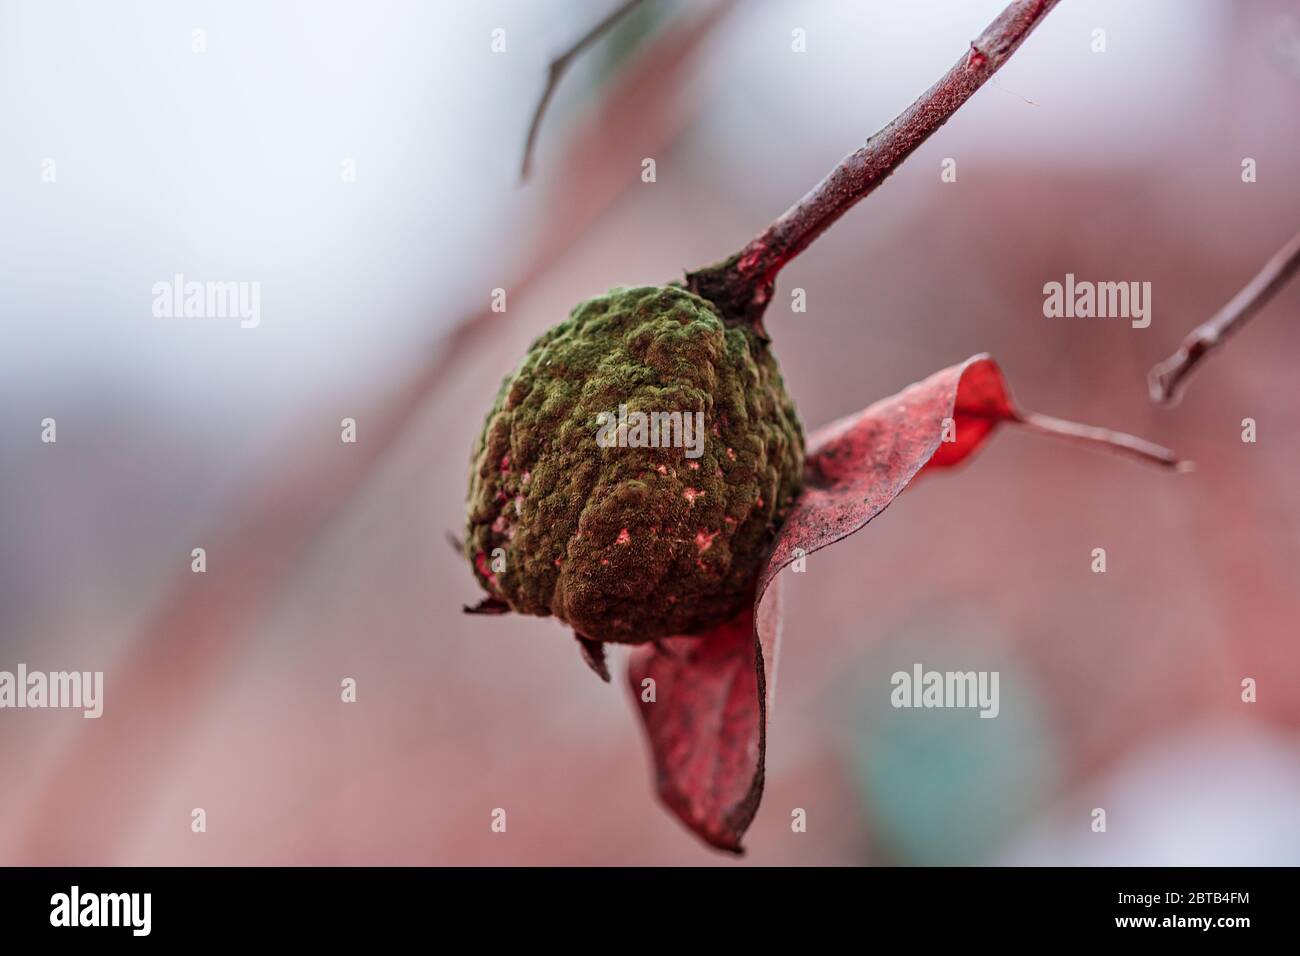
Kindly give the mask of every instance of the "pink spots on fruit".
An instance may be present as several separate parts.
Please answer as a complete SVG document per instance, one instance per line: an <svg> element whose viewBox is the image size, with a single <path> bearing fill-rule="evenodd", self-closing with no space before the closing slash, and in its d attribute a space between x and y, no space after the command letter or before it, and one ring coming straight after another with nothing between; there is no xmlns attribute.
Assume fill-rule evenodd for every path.
<svg viewBox="0 0 1300 956"><path fill-rule="evenodd" d="M720 532L720 530L709 533L702 529L696 533L695 540L696 547L702 552L706 551L710 549L714 540Z"/></svg>
<svg viewBox="0 0 1300 956"><path fill-rule="evenodd" d="M733 448L727 446L726 453L730 461L736 461L737 457L735 452Z"/></svg>
<svg viewBox="0 0 1300 956"><path fill-rule="evenodd" d="M476 568L481 576L485 579L494 587L497 585L497 579L495 574L491 569L488 563L486 552L480 551L475 554L474 563Z"/></svg>
<svg viewBox="0 0 1300 956"><path fill-rule="evenodd" d="M521 480L522 484L526 485L530 483L531 477L531 471L525 470L522 474Z"/></svg>
<svg viewBox="0 0 1300 956"><path fill-rule="evenodd" d="M700 465L697 461L693 461L688 464L689 468L693 470L699 470Z"/></svg>
<svg viewBox="0 0 1300 956"><path fill-rule="evenodd" d="M667 476L668 472L667 466L663 464L659 464L656 469L660 475Z"/></svg>
<svg viewBox="0 0 1300 956"><path fill-rule="evenodd" d="M631 538L628 530L626 527L621 529L621 530L615 541L615 545L626 545L630 543Z"/></svg>
<svg viewBox="0 0 1300 956"><path fill-rule="evenodd" d="M510 471L510 456L508 453L503 456L500 462L500 471L504 473Z"/></svg>
<svg viewBox="0 0 1300 956"><path fill-rule="evenodd" d="M683 496L693 508L695 500L698 498L704 497L706 493L697 489L688 487L683 492Z"/></svg>

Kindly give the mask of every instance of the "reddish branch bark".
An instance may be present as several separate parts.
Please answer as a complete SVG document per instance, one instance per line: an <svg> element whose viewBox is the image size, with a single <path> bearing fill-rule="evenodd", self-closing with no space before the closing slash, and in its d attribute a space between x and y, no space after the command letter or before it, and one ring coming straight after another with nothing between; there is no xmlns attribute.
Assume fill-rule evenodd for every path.
<svg viewBox="0 0 1300 956"><path fill-rule="evenodd" d="M1255 315L1300 268L1300 233L1296 233L1264 266L1257 275L1210 319L1190 332L1175 353L1152 368L1149 374L1150 393L1153 401L1172 404L1179 396L1185 380L1206 356Z"/></svg>
<svg viewBox="0 0 1300 956"><path fill-rule="evenodd" d="M843 159L829 175L738 253L723 261L687 275L687 288L716 304L728 319L751 324L766 338L761 319L772 294L777 273L859 200L870 194L889 174L962 106L1010 57L1059 0L1014 0L971 45L970 49L945 75L893 121L870 138L865 145Z"/></svg>

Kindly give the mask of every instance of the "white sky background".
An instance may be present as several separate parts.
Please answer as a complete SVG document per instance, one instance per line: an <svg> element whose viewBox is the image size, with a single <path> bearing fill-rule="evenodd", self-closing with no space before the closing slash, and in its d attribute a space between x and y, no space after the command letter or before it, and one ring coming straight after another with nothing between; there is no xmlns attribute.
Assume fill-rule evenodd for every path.
<svg viewBox="0 0 1300 956"><path fill-rule="evenodd" d="M0 391L11 410L44 414L109 397L151 405L201 436L229 429L232 412L271 424L325 389L385 382L436 341L438 330L483 303L538 224L528 220L540 187L522 191L515 182L521 140L549 58L614 4L591 2L62 2L3 0L0 11ZM777 212L936 79L1003 5L1003 0L821 1L750 0L719 30L698 86L699 117L685 138L695 178L747 205ZM1209 0L1064 0L1004 70L941 132L946 156L1024 164L1150 163L1155 145L1181 125L1177 104L1210 75L1187 66L1204 60L1228 9ZM247 331L231 320L158 319L151 316L152 285L180 271L189 279L260 281L262 325ZM537 178L563 175L545 162L586 100L601 50L570 74L543 132ZM1086 48L1096 25L1108 29L1105 59ZM489 53L489 32L506 27L509 53ZM807 29L809 53L790 53L790 30ZM356 158L357 182L340 183L342 158ZM207 30L207 53L191 52L191 29ZM39 179L45 157L57 161L57 184ZM1080 137L1105 139L1106 149L1078 149Z"/></svg>

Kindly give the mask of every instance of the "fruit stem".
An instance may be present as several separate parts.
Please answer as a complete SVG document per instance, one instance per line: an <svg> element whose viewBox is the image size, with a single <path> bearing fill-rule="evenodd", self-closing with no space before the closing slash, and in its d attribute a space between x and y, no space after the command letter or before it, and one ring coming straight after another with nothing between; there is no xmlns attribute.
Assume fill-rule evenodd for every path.
<svg viewBox="0 0 1300 956"><path fill-rule="evenodd" d="M1059 0L1015 0L991 23L950 70L907 109L842 161L817 185L736 255L686 275L687 289L713 302L730 321L748 323L766 340L761 318L772 296L777 273L862 198L868 195L982 86L1006 61Z"/></svg>

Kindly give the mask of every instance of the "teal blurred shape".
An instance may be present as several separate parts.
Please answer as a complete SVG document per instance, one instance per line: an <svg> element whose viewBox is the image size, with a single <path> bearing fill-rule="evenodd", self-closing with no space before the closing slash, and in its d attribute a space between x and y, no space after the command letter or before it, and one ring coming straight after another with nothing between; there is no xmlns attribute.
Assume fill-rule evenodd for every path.
<svg viewBox="0 0 1300 956"><path fill-rule="evenodd" d="M1039 688L1030 672L1017 667L1001 648L995 650L982 640L919 640L910 637L870 654L850 682L853 703L848 747L866 818L878 848L887 851L897 863L924 865L971 865L986 862L1014 833L1031 823L1054 793L1059 772L1057 745ZM999 671L999 714L994 718L981 718L978 708L897 708L891 705L891 676L898 671L910 672L918 661L926 671Z"/></svg>

